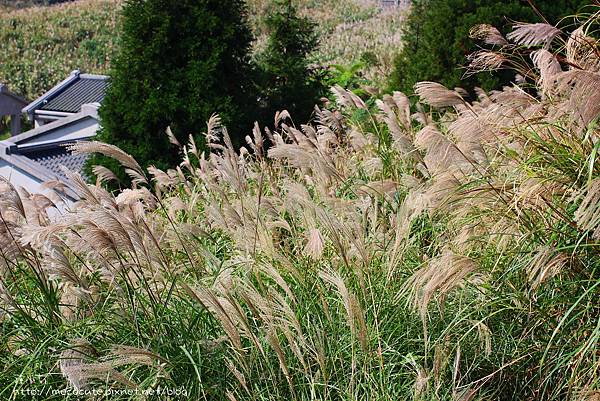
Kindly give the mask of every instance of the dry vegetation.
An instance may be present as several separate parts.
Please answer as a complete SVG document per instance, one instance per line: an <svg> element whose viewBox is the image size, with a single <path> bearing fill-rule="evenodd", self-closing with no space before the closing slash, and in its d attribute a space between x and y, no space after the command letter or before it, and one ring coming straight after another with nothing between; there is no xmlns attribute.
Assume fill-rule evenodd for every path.
<svg viewBox="0 0 600 401"><path fill-rule="evenodd" d="M401 30L405 11L393 8L379 10L373 17L357 22L347 22L337 25L321 44L319 52L320 62L327 64L347 65L358 60L374 57L373 63L369 62L363 72L365 78L379 85L383 84L393 69L393 59L400 49L401 45Z"/></svg>
<svg viewBox="0 0 600 401"><path fill-rule="evenodd" d="M31 7L19 10L0 10L0 82L6 83L16 92L33 99L59 82L74 69L92 73L107 73L117 41L118 13L123 0L80 0L49 7ZM314 2L303 0L298 2L302 11L316 22L321 36L321 48L315 56L315 62L327 64L331 63L350 64L356 61L366 52L373 53L378 63L366 69L364 74L375 81L385 79L390 69L390 58L400 44L399 30L402 18L402 11L381 11L374 0L331 0ZM251 22L258 36L257 46L261 46L263 37L260 17L264 14L267 1L249 0Z"/></svg>
<svg viewBox="0 0 600 401"><path fill-rule="evenodd" d="M320 37L320 48L314 56L316 63L327 65L336 64L347 66L358 61L366 55L374 60L365 67L363 73L367 79L380 83L386 79L392 69L392 59L401 45L401 31L402 23L406 10L399 8L391 8L383 9L379 7L379 2L375 0L333 0L315 1L299 0L300 12L315 21ZM249 0L250 16L260 16L268 6L269 1L261 0ZM261 28L260 19L256 17L251 17L258 37L258 42L257 46L261 46Z"/></svg>
<svg viewBox="0 0 600 401"><path fill-rule="evenodd" d="M90 73L105 73L108 69L117 37L115 31L117 26L120 0L83 0L46 7L31 7L0 14L0 81L8 85L14 92L19 93L31 100L42 94L62 80L75 68Z"/></svg>
<svg viewBox="0 0 600 401"><path fill-rule="evenodd" d="M142 170L134 159L108 144L81 143L74 146L76 151L104 153L120 161L134 181L134 187L113 194L70 173L81 200L60 213L47 211L62 202L59 183L47 184L55 191L47 196L25 194L5 184L1 195L2 241L0 396L19 398L25 388L129 389L185 388L190 399L271 400L287 399L462 400L597 400L600 394L599 313L600 166L597 161L600 72L599 46L590 27L598 23L598 13L569 36L542 25L519 25L508 41L488 26L472 32L486 41L501 44L498 52L475 55L476 67L518 66L524 84L489 93L480 92L477 101L467 101L463 92L425 81L416 87L421 100L414 115L403 93L384 96L373 109L351 92L335 87L336 104L317 111L315 124L294 126L286 112L278 113L275 133L257 128L247 137L247 147L236 153L217 117L210 119L205 135L211 152L199 153L193 141L182 147L183 163L172 171ZM101 181L114 179L110 171L96 169ZM533 51L533 66L523 57Z"/></svg>

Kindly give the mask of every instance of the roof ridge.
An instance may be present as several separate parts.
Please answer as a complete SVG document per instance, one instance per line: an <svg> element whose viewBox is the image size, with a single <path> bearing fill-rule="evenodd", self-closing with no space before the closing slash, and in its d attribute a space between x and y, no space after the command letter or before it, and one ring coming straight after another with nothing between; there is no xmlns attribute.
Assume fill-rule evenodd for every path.
<svg viewBox="0 0 600 401"><path fill-rule="evenodd" d="M86 73L82 73L84 74L80 74L80 78L83 79L89 79L104 80L108 80L110 77L108 75L94 74Z"/></svg>
<svg viewBox="0 0 600 401"><path fill-rule="evenodd" d="M85 118L92 118L98 120L97 110L93 108L89 108L85 107L79 112L67 117L62 118L47 124L38 127L9 138L4 141L8 143L15 144L24 140L36 137L47 132L63 126L68 125Z"/></svg>
<svg viewBox="0 0 600 401"><path fill-rule="evenodd" d="M50 97L56 95L60 93L65 89L73 82L79 79L80 74L81 74L79 69L72 71L70 75L65 79L46 92L28 105L23 108L22 111L23 113L30 114L37 108L45 102Z"/></svg>

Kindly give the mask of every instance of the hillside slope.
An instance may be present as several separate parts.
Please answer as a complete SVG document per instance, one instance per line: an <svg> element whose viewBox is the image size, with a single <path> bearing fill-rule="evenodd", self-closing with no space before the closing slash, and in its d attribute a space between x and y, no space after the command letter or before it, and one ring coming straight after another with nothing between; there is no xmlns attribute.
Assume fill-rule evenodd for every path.
<svg viewBox="0 0 600 401"><path fill-rule="evenodd" d="M377 82L386 78L392 67L392 59L399 49L401 42L401 29L405 13L405 9L389 7L391 8L381 9L377 0L325 0L319 1L299 0L299 9L302 14L309 17L316 23L320 38L320 48L314 56L316 62L326 65L337 64L347 66L365 58L370 59L363 71L366 77ZM259 17L251 17L264 15L268 7L270 0L249 0L250 16L258 38L257 47L261 47L261 41L264 36Z"/></svg>
<svg viewBox="0 0 600 401"><path fill-rule="evenodd" d="M32 99L39 95L65 77L74 69L79 68L91 73L101 73L107 70L116 39L115 30L118 18L118 8L119 0L85 0L48 7L34 7L12 11L0 16L0 81L8 84L14 91Z"/></svg>
<svg viewBox="0 0 600 401"><path fill-rule="evenodd" d="M486 47L480 58L503 57L531 80L488 93L480 90L477 101L466 101L461 93L434 82L422 82L415 88L419 99L411 114L409 97L399 92L366 102L338 86L328 109L317 109L314 122L300 126L282 112L275 130L254 130L238 153L216 115L205 124L207 151L199 148L192 138L182 149L182 163L172 170L142 169L131 156L111 145L82 141L72 147L77 152L98 152L117 159L136 183L130 188L108 193L101 185L87 185L79 175L69 174L80 202L50 217L46 208L58 201L61 186L48 184L58 192L30 196L0 182L0 399L25 400L29 394L59 394L38 399L75 400L92 393L111 400L165 399L261 401L345 400L484 401L598 401L600 397L600 206L600 166L597 155L600 142L600 53L598 37L585 34L598 25L600 12L573 33L556 31L552 25L524 24L512 32L536 32L538 45L524 47L531 36L524 35L496 52ZM485 38L507 41L492 26L478 26ZM103 169L100 181L113 180L112 173ZM144 398L132 394L165 395Z"/></svg>
<svg viewBox="0 0 600 401"><path fill-rule="evenodd" d="M66 76L72 70L78 68L91 73L107 73L116 43L120 0L81 0L48 7L41 6L9 11L0 10L0 82L6 83L15 91L31 99L41 94ZM390 58L400 43L399 30L403 13L398 10L381 11L374 0L326 0L317 2L302 0L298 2L302 13L311 17L316 22L321 35L321 47L314 60L320 63L349 64L357 60L365 53L369 52L376 55L377 63L365 72L370 78L387 75ZM268 2L264 0L250 0L248 4L252 23L258 37L257 48L261 45L264 35L260 19Z"/></svg>

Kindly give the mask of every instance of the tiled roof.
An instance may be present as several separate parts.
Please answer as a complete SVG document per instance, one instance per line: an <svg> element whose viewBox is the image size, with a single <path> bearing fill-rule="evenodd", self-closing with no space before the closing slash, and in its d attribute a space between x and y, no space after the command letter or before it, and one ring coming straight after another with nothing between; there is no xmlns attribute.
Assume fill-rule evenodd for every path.
<svg viewBox="0 0 600 401"><path fill-rule="evenodd" d="M98 125L97 106L88 104L83 106L81 111L2 141L0 141L0 159L23 173L15 175L17 180L25 174L38 183L57 180L66 184L67 189L65 193L68 198L74 200L79 198L73 189L72 182L63 172L61 166L87 177L82 172L87 159L85 155L72 154L67 150L66 145L81 140L87 140L95 134L95 127L84 123L74 135L70 128L72 126L77 128L77 124L91 119L95 121L96 129ZM30 185L27 181L24 186Z"/></svg>
<svg viewBox="0 0 600 401"><path fill-rule="evenodd" d="M62 178L66 178L61 168L63 166L72 171L82 174L84 166L88 156L84 154L72 154L63 146L48 149L35 151L30 153L22 154L25 156L38 163L52 172Z"/></svg>
<svg viewBox="0 0 600 401"><path fill-rule="evenodd" d="M39 109L44 110L76 113L80 110L82 105L90 103L101 103L108 87L108 79L105 77L97 77L91 78L85 77L81 77L55 96L52 97Z"/></svg>

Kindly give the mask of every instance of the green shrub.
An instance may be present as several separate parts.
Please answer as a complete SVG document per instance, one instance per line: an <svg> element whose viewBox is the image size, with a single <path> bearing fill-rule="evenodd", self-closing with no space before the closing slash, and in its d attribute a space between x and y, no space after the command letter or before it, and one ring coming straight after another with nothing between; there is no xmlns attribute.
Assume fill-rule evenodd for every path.
<svg viewBox="0 0 600 401"><path fill-rule="evenodd" d="M246 21L246 6L243 0L174 1L154 0L130 0L125 3L122 16L123 20L120 49L111 69L111 84L100 111L103 127L99 135L100 140L117 145L132 155L144 166L153 165L163 167L175 164L179 158L178 150L170 145L164 132L169 125L178 139L184 142L189 134L196 132L213 113L218 113L234 133L241 133L243 127L249 127L249 116L252 111L251 103L252 75L249 59L252 36ZM106 159L94 158L92 164L106 163Z"/></svg>
<svg viewBox="0 0 600 401"><path fill-rule="evenodd" d="M503 34L509 31L514 21L538 22L542 19L538 12L551 23L557 23L561 17L575 12L591 1L583 0L535 0L535 10L527 1L513 0L500 1L492 0L413 0L413 7L407 19L404 29L404 47L394 60L394 69L389 80L390 89L412 92L414 84L420 81L437 81L448 87L460 86L468 90L478 86L488 90L510 82L514 77L514 73L503 71L495 73L482 73L469 77L464 77L464 67L467 63L467 56L477 49L475 41L469 38L469 30L476 24L490 24L500 29Z"/></svg>
<svg viewBox="0 0 600 401"><path fill-rule="evenodd" d="M301 121L306 121L311 114L314 106L322 95L326 93L326 89L323 84L322 75L319 70L310 66L308 56L316 49L318 38L315 29L315 24L308 18L299 16L292 2L288 0L277 0L272 5L264 21L265 29L268 35L267 46L257 57L260 73L259 84L260 88L259 92L262 100L262 119L266 124L271 120L275 112L286 109L293 115Z"/></svg>
<svg viewBox="0 0 600 401"><path fill-rule="evenodd" d="M347 66L343 65L333 64L330 69L328 76L328 82L331 87L338 85L345 89L351 90L356 93L365 94L361 87L369 83L363 76L362 71L368 64L362 60Z"/></svg>

